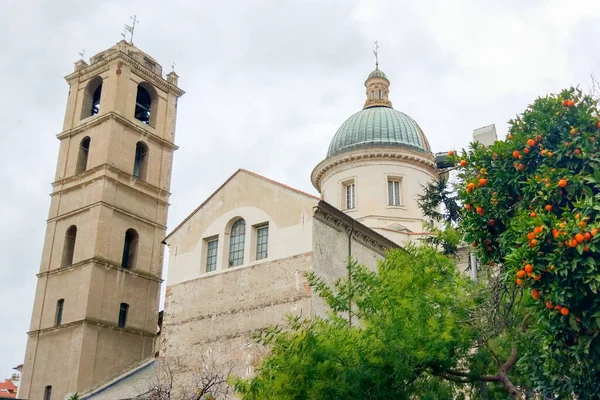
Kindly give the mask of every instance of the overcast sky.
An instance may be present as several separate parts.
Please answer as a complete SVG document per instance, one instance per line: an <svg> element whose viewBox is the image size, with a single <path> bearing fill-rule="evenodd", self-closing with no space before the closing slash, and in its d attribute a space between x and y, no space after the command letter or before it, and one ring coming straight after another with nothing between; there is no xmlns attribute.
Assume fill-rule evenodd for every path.
<svg viewBox="0 0 600 400"><path fill-rule="evenodd" d="M500 137L504 137L506 121L524 109L535 97L573 85L590 86L590 74L600 75L600 1L482 0L323 0L309 1L263 0L209 1L187 0L153 1L3 0L0 15L0 74L3 80L0 98L0 267L3 273L0 282L0 378L8 378L14 365L22 364L45 228L59 142L55 136L61 129L68 89L63 77L71 72L82 48L86 58L117 43L124 23L136 12L139 20L133 43L157 59L167 72L174 60L185 95L179 102L176 141L180 148L175 155L168 226L172 229L240 166L315 194L310 182L311 169L324 158L330 139L346 118L363 107L365 78L374 67L373 40L380 41L380 66L391 81L390 97L395 107L413 117L420 124L435 152L467 146L474 128L495 123Z"/></svg>

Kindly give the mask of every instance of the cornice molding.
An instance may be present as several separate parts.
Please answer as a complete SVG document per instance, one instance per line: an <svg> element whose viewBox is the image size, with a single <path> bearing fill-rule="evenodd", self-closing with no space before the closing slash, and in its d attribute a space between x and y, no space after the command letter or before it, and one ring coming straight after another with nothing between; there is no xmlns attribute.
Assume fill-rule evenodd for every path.
<svg viewBox="0 0 600 400"><path fill-rule="evenodd" d="M135 214L130 211L121 208L103 201L97 201L66 213L61 214L52 218L48 218L46 222L50 223L64 219L98 206L103 206L108 208L116 212L129 217L140 222L162 230L166 231L166 225L161 224Z"/></svg>
<svg viewBox="0 0 600 400"><path fill-rule="evenodd" d="M321 184L326 174L337 167L342 165L356 162L378 160L395 161L411 164L419 167L427 171L435 178L437 175L435 161L434 157L404 149L387 148L383 148L363 149L348 153L344 153L325 159L315 167L311 175L311 182L316 189L321 193Z"/></svg>
<svg viewBox="0 0 600 400"><path fill-rule="evenodd" d="M163 282L162 278L147 273L129 269L125 269L111 261L97 257L93 257L78 262L67 267L55 269L48 271L41 272L35 275L39 278L44 277L49 277L66 272L69 272L83 267L90 264L99 267L109 268L127 274L159 283Z"/></svg>
<svg viewBox="0 0 600 400"><path fill-rule="evenodd" d="M362 224L324 201L320 201L318 205L314 207L313 219L314 218L339 231L344 231L348 235L352 234L353 239L383 256L392 248L399 248L399 246L390 240Z"/></svg>
<svg viewBox="0 0 600 400"><path fill-rule="evenodd" d="M117 121L125 125L131 129L138 132L163 146L171 149L172 150L177 150L178 146L171 142L160 137L153 132L141 126L113 111L110 111L93 117L77 126L57 134L57 138L60 140L71 137L102 123L110 119Z"/></svg>
<svg viewBox="0 0 600 400"><path fill-rule="evenodd" d="M52 187L55 188L62 186L81 180L81 182L70 187L53 191L49 196L54 196L61 193L67 193L70 191L78 189L99 179L106 179L126 187L133 189L142 194L150 197L155 200L164 204L169 205L168 201L162 200L154 196L126 183L107 175L101 175L90 180L84 180L100 170L108 170L129 181L134 181L135 185L139 185L144 187L150 191L158 194L159 196L170 197L171 193L168 191L135 177L131 174L124 171L110 164L102 164L92 168L80 174L71 176L67 178L57 180L51 183Z"/></svg>
<svg viewBox="0 0 600 400"><path fill-rule="evenodd" d="M178 97L182 96L185 92L181 89L145 67L136 60L118 48L111 54L102 60L92 64L87 67L78 70L64 77L65 79L70 85L75 79L87 80L92 75L97 74L99 70L104 68L116 60L121 60L125 62L156 86L168 93L173 93Z"/></svg>
<svg viewBox="0 0 600 400"><path fill-rule="evenodd" d="M92 325L107 329L120 331L140 336L144 336L153 338L157 336L156 332L147 331L147 330L128 327L124 328L119 328L118 325L108 321L86 317L86 318L52 327L29 331L27 334L31 336L49 332L62 330L83 325Z"/></svg>

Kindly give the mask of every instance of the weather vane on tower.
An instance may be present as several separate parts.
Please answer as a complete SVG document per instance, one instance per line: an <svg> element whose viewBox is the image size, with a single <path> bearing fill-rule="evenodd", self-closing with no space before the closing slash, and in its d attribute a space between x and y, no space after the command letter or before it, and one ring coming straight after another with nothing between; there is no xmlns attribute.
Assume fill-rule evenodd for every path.
<svg viewBox="0 0 600 400"><path fill-rule="evenodd" d="M375 44L375 48L373 52L375 56L376 60L376 69L378 69L378 50L379 48L378 41L375 41L374 44Z"/></svg>
<svg viewBox="0 0 600 400"><path fill-rule="evenodd" d="M124 30L121 34L121 35L125 40L126 38L126 33L129 32L130 34L130 38L129 42L133 45L133 38L135 26L137 22L139 22L140 21L136 19L136 15L129 17L133 20L132 25L129 25L125 24L124 26Z"/></svg>

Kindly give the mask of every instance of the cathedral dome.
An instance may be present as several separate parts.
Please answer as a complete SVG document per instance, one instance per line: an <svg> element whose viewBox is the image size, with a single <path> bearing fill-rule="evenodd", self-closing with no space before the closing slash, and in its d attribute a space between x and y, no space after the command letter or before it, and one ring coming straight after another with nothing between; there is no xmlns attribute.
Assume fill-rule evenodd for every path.
<svg viewBox="0 0 600 400"><path fill-rule="evenodd" d="M422 152L430 153L429 143L418 124L409 116L390 107L384 106L377 106L364 109L354 114L343 123L334 136L330 144L327 155L328 157L362 148L377 147L402 147Z"/></svg>

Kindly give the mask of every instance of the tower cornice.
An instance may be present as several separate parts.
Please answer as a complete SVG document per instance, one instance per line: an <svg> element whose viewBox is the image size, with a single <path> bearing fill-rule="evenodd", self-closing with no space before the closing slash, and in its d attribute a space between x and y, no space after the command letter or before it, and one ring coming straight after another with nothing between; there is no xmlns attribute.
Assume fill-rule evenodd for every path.
<svg viewBox="0 0 600 400"><path fill-rule="evenodd" d="M117 60L122 60L135 69L141 75L148 79L149 82L169 93L173 93L178 97L182 96L186 92L154 72L149 70L132 57L130 56L119 48L117 48L114 53L110 54L105 58L75 71L69 75L65 76L65 80L70 84L77 79L85 80L93 75L98 73L98 71L108 66L113 62Z"/></svg>
<svg viewBox="0 0 600 400"><path fill-rule="evenodd" d="M160 137L146 128L141 126L113 111L107 112L97 116L89 117L89 121L86 121L73 128L64 131L58 134L57 139L61 140L80 133L105 121L111 119L117 121L138 132L144 135L158 143L173 150L177 150L178 146L171 142Z"/></svg>

